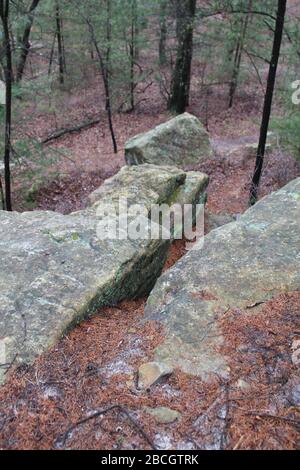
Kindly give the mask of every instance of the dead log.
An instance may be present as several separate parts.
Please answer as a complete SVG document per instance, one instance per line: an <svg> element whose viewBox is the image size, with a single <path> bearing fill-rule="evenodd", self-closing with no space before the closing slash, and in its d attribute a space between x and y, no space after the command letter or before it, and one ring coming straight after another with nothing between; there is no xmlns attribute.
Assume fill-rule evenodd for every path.
<svg viewBox="0 0 300 470"><path fill-rule="evenodd" d="M52 133L41 141L41 144L46 144L58 139L62 137L67 134L79 132L84 129L88 128L101 122L100 118L92 120L86 121L76 126L65 128L60 129Z"/></svg>

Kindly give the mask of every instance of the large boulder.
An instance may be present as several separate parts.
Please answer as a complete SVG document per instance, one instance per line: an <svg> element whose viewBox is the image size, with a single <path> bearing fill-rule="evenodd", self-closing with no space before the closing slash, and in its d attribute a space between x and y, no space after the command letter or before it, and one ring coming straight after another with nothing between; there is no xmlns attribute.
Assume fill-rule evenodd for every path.
<svg viewBox="0 0 300 470"><path fill-rule="evenodd" d="M125 147L125 159L128 165L137 165L146 163L150 163L158 165L173 165L180 168L185 168L190 167L204 160L211 158L213 154L208 134L199 120L188 112L178 116L146 133L138 135L128 141Z"/></svg>
<svg viewBox="0 0 300 470"><path fill-rule="evenodd" d="M236 221L212 231L199 246L188 254L160 278L149 298L145 312L145 321L155 320L161 323L165 333L165 339L155 352L154 360L162 362L167 367L178 368L186 373L196 375L206 381L212 373L226 380L229 372L227 358L220 352L225 341L219 326L219 321L231 308L244 309L251 311L263 303L283 293L300 290L300 179L297 179L279 191L267 197L250 209Z"/></svg>
<svg viewBox="0 0 300 470"><path fill-rule="evenodd" d="M30 363L44 351L55 344L61 336L73 326L102 306L114 305L125 299L135 298L149 293L164 265L170 244L170 240L103 239L97 235L97 226L101 217L100 212L108 204L116 211L110 215L113 220L118 217L119 197L127 198L129 207L135 204L144 204L149 212L152 204L175 202L179 196L182 202L191 203L198 202L195 198L201 199L208 182L207 176L199 173L191 186L189 175L179 169L145 165L138 167L125 167L115 176L103 184L101 188L90 196L91 204L87 209L68 215L51 212L11 213L0 211L0 257L1 261L0 280L0 382L4 380L6 369L13 363Z"/></svg>

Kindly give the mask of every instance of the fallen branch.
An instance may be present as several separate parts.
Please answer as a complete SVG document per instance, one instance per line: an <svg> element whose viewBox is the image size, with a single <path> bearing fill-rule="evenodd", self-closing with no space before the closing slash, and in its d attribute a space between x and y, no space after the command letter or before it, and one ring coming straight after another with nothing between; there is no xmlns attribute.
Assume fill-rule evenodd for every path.
<svg viewBox="0 0 300 470"><path fill-rule="evenodd" d="M117 410L125 415L131 423L137 430L153 450L157 450L154 444L150 438L139 424L134 420L130 414L126 409L119 405L114 405L103 410L99 410L90 416L79 421L68 429L64 434L62 438L62 443L65 447L66 442L70 435L76 428L85 424L91 420L93 420L112 411Z"/></svg>
<svg viewBox="0 0 300 470"><path fill-rule="evenodd" d="M253 309L260 306L265 304L266 303L268 302L266 301L261 301L257 302L251 305L247 306L246 307L247 310Z"/></svg>
<svg viewBox="0 0 300 470"><path fill-rule="evenodd" d="M63 128L56 131L51 134L40 142L42 144L46 144L53 141L58 139L63 136L70 133L75 133L92 126L100 123L101 119L99 118L97 119L91 120L84 122L79 125L68 128Z"/></svg>

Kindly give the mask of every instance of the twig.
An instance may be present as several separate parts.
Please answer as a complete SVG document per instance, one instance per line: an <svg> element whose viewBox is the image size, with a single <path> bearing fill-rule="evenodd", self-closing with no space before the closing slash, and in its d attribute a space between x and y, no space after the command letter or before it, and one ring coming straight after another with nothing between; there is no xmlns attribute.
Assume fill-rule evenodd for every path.
<svg viewBox="0 0 300 470"><path fill-rule="evenodd" d="M99 410L90 416L79 421L68 429L63 436L62 441L63 446L65 446L67 440L71 432L73 432L76 428L85 424L91 420L95 419L102 415L106 414L112 411L117 410L125 415L153 450L157 450L154 444L150 438L139 424L134 420L130 414L126 409L119 405L114 405L103 410Z"/></svg>
<svg viewBox="0 0 300 470"><path fill-rule="evenodd" d="M255 63L255 62L252 57L244 47L244 51L248 57L255 71L259 82L261 86L263 92L265 91L264 88L263 82L258 69Z"/></svg>
<svg viewBox="0 0 300 470"><path fill-rule="evenodd" d="M228 435L230 427L230 420L229 416L230 410L230 405L229 386L229 382L226 382L224 386L225 388L224 392L225 396L225 399L226 413L224 421L225 421L223 430L222 430L220 446L220 450L226 450L226 449L228 442Z"/></svg>
<svg viewBox="0 0 300 470"><path fill-rule="evenodd" d="M251 305L247 306L246 307L247 310L253 309L260 306L265 304L266 303L268 302L266 301L259 301Z"/></svg>
<svg viewBox="0 0 300 470"><path fill-rule="evenodd" d="M245 436L243 434L234 446L233 449L234 451L238 450L240 446L243 442L245 440Z"/></svg>
<svg viewBox="0 0 300 470"><path fill-rule="evenodd" d="M246 415L256 417L270 419L272 419L285 422L293 425L297 427L300 427L300 419L295 419L279 416L265 413L261 413L249 412L250 413L246 413Z"/></svg>
<svg viewBox="0 0 300 470"><path fill-rule="evenodd" d="M1 364L0 367L2 367L6 369L4 373L4 375L7 375L14 365L18 357L18 353L16 353L13 359L10 363L5 364Z"/></svg>

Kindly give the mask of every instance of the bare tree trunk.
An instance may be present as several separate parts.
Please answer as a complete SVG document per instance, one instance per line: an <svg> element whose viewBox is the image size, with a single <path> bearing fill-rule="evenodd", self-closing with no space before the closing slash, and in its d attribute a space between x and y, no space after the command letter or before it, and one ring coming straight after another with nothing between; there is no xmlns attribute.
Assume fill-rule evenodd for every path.
<svg viewBox="0 0 300 470"><path fill-rule="evenodd" d="M6 91L5 120L5 133L4 156L4 160L5 174L4 178L5 182L5 206L7 211L12 211L11 188L10 158L11 144L11 117L12 95L12 55L9 28L9 0L0 0L0 15L3 29L5 49L5 63L4 67Z"/></svg>
<svg viewBox="0 0 300 470"><path fill-rule="evenodd" d="M112 30L111 23L112 19L111 14L111 0L106 0L106 15L107 13L106 22L106 38L107 42L106 49L106 58L105 73L106 75L105 80L106 78L108 89L109 87L109 82L111 71L111 50ZM106 110L108 110L107 105L108 107L108 102L106 99Z"/></svg>
<svg viewBox="0 0 300 470"><path fill-rule="evenodd" d="M48 70L48 76L50 76L51 75L53 60L54 53L56 40L57 33L56 29L54 35L51 49L50 54Z"/></svg>
<svg viewBox="0 0 300 470"><path fill-rule="evenodd" d="M270 118L271 114L273 97L276 80L277 71L280 54L285 18L287 0L278 0L278 5L276 25L274 35L274 40L271 60L265 97L263 114L260 133L260 137L254 174L253 176L250 194L250 205L254 205L257 201L260 182L263 168L266 144Z"/></svg>
<svg viewBox="0 0 300 470"><path fill-rule="evenodd" d="M136 0L132 0L131 7L131 33L129 49L130 53L130 111L134 111L135 107L135 98L134 94L135 86L135 75L134 71L136 56L137 56L136 49L136 45L137 13L137 7Z"/></svg>
<svg viewBox="0 0 300 470"><path fill-rule="evenodd" d="M189 104L190 85L191 77L191 67L193 51L193 39L194 21L196 10L196 0L177 0L177 14L178 36L178 45L176 63L172 80L170 97L168 105L168 109L177 113L183 113Z"/></svg>
<svg viewBox="0 0 300 470"><path fill-rule="evenodd" d="M235 54L233 67L232 78L230 83L229 100L229 108L232 108L235 94L237 88L239 75L240 73L240 68L242 57L244 46L246 36L250 17L251 17L251 12L253 0L249 0L248 9L249 13L247 13L243 21L241 33L239 34L235 50Z"/></svg>
<svg viewBox="0 0 300 470"><path fill-rule="evenodd" d="M108 122L112 140L114 153L118 152L117 144L114 132L112 117L111 101L109 83L109 79L104 61L102 55L101 51L98 45L97 39L96 39L93 26L90 21L87 17L85 20L89 29L92 41L94 45L98 58L105 92L106 104L106 109L108 118Z"/></svg>
<svg viewBox="0 0 300 470"><path fill-rule="evenodd" d="M63 43L62 26L62 22L60 12L59 2L57 0L56 5L56 26L58 45L58 56L59 66L60 84L63 85L65 80L64 78L65 72L65 65L64 50Z"/></svg>
<svg viewBox="0 0 300 470"><path fill-rule="evenodd" d="M21 54L17 66L16 80L19 81L22 79L26 63L30 48L30 44L29 40L34 19L34 11L37 7L40 1L41 0L33 0L29 9L28 21L24 31L21 43Z"/></svg>
<svg viewBox="0 0 300 470"><path fill-rule="evenodd" d="M160 66L162 66L166 65L167 61L166 49L167 33L166 15L167 9L167 1L169 0L161 0L160 5L160 29L159 50L159 60Z"/></svg>
<svg viewBox="0 0 300 470"><path fill-rule="evenodd" d="M3 188L1 176L0 174L0 190L1 206L4 211L5 209L5 200Z"/></svg>

